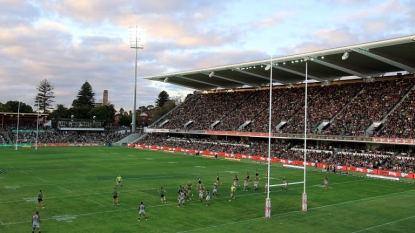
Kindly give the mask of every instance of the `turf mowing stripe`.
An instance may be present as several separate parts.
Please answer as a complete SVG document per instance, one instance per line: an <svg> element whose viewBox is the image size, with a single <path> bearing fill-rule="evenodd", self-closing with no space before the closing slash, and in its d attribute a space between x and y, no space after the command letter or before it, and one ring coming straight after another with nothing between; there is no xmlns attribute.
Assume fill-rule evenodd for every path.
<svg viewBox="0 0 415 233"><path fill-rule="evenodd" d="M407 190L409 191L405 191L396 193L387 194L379 196L377 196L366 198L360 199L344 202L334 204L323 206L311 208L308 209L318 209L333 206L337 205L341 205L351 203L358 201L366 201L382 197L386 197L391 196L398 194L402 194L415 191L415 190Z"/></svg>
<svg viewBox="0 0 415 233"><path fill-rule="evenodd" d="M58 186L57 187L64 190L68 192L72 192L71 191L62 187Z"/></svg>
<svg viewBox="0 0 415 233"><path fill-rule="evenodd" d="M47 182L47 181L39 177L35 177L42 181Z"/></svg>
<svg viewBox="0 0 415 233"><path fill-rule="evenodd" d="M319 207L309 208L308 210L320 209L321 208L331 207L337 205L347 204L349 203L362 201L366 201L370 199L380 198L397 194L400 194L414 191L415 190L410 190L408 191L407 191L395 193L384 195L377 196L369 198L365 198L351 201L344 202L328 205ZM80 216L85 216L99 214L116 212L121 211L126 211L137 210L136 206L135 208L122 209L103 211L87 213L75 215L70 215L75 217ZM261 219L263 219L266 217L258 217L260 218L256 218L223 224L222 224L205 228L199 228L181 232L188 232L206 229L212 228L229 225ZM304 212L301 210L297 210L299 211L292 211L290 212L273 215L271 216L283 216L297 213ZM161 207L164 206L176 205L175 201L172 203L159 205L149 206L149 208ZM22 224L22 223L26 224L28 222L26 221L23 222L2 223L4 224L2 225L11 225ZM254 193L250 194L240 195L240 197L249 196L257 194L264 194L262 193ZM45 219L41 219L44 221L45 220L55 220L55 218L49 218ZM230 197L222 197L220 198L216 198L219 199L226 199ZM284 192L282 191L276 191L279 192ZM116 208L118 207L113 207Z"/></svg>
<svg viewBox="0 0 415 233"><path fill-rule="evenodd" d="M369 230L380 227L391 224L402 221L413 218L415 218L415 215L413 216L401 219L386 223L382 224L367 228L357 231L351 232L354 233L361 232Z"/></svg>
<svg viewBox="0 0 415 233"><path fill-rule="evenodd" d="M102 204L90 199L86 199L101 206L105 207L106 206Z"/></svg>

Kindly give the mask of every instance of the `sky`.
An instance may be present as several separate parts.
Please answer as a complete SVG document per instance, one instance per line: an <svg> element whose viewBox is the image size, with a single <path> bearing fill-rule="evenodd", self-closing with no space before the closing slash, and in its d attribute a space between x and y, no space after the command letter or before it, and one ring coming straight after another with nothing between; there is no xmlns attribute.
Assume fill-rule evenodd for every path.
<svg viewBox="0 0 415 233"><path fill-rule="evenodd" d="M0 0L0 102L4 103L10 100L23 102L34 107L34 98L38 92L36 88L45 78L54 88L54 105L62 104L70 108L82 85L87 81L91 84L97 102L101 102L103 90L109 90L109 100L118 112L120 108L128 111L133 109L135 50L130 48L129 28L136 26L145 31L144 48L137 51L137 107L154 105L159 93L164 90L172 97L184 97L195 90L170 84L142 79L149 76L233 64L296 54L411 35L415 35L415 0L293 0L287 1L265 0L261 1L241 0L84 0Z"/></svg>

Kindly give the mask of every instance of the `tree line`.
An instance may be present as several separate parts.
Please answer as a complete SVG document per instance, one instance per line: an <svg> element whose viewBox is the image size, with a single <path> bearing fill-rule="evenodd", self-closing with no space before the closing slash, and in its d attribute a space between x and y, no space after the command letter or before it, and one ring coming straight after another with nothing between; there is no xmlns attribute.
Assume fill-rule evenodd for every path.
<svg viewBox="0 0 415 233"><path fill-rule="evenodd" d="M115 120L115 116L119 116L118 125L129 127L132 121L132 111L125 111L122 107L118 113L113 104L111 104L104 106L95 106L95 94L92 87L88 81L83 84L78 92L76 98L72 101L72 105L68 108L62 104L57 104L53 106L55 96L54 93L54 88L50 82L45 79L36 87L38 92L35 97L35 110L28 104L21 102L19 107L19 101L9 101L4 104L0 102L0 112L9 112L34 113L39 109L40 112L49 114L48 117L49 120L58 120L64 118L70 118L74 115L74 118L85 119L91 118L95 116L97 120L103 121L106 124L112 124ZM136 111L137 118L142 113L152 112L152 123L182 102L177 98L172 99L166 91L161 91L155 102L156 105L140 106ZM190 96L189 94L186 98Z"/></svg>

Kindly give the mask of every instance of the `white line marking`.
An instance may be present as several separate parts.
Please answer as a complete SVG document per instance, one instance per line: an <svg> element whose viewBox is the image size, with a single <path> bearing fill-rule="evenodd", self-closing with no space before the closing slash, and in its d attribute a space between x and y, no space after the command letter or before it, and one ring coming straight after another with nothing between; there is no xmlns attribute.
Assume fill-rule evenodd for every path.
<svg viewBox="0 0 415 233"><path fill-rule="evenodd" d="M105 207L106 206L102 204L97 202L90 199L86 199L101 206Z"/></svg>
<svg viewBox="0 0 415 233"><path fill-rule="evenodd" d="M317 209L334 206L337 205L347 204L353 202L365 201L369 199L381 198L383 197L410 192L412 192L415 190L409 190L407 191L401 192L383 195L374 197L361 199L345 202L337 203L335 204L318 207L313 208L309 208L308 210L312 210ZM83 216L93 215L107 213L111 213L121 211L128 211L135 210L138 208L135 207L131 208L113 210L103 211L73 215L74 217ZM212 226L207 228L203 228L195 229L187 231L182 231L185 232L196 231L205 229L214 228L220 226L230 225L238 223L251 221L260 219L264 219L264 217L261 217L257 218L228 223L215 226ZM297 211L287 212L288 213L275 214L272 216L281 216L293 214L298 213L303 213L302 209ZM18 222L4 223L4 225L6 225L27 224L27 221L21 221L23 222ZM164 206L173 205L177 205L175 204L177 203L173 202L172 203L160 205L150 206L148 207L151 208L160 207ZM254 193L246 195L240 195L236 197L238 197L259 194L263 194L261 193ZM48 218L46 219L41 219L44 220L52 220L55 218ZM223 197L223 199L224 199L229 197ZM76 196L80 196L82 195L78 195Z"/></svg>
<svg viewBox="0 0 415 233"><path fill-rule="evenodd" d="M3 225L5 224L0 220L0 224Z"/></svg>
<svg viewBox="0 0 415 233"><path fill-rule="evenodd" d="M21 171L23 173L28 174L30 174L24 171Z"/></svg>
<svg viewBox="0 0 415 233"><path fill-rule="evenodd" d="M9 167L14 168L13 166L9 165L8 164Z"/></svg>
<svg viewBox="0 0 415 233"><path fill-rule="evenodd" d="M42 181L47 182L47 181L39 177L35 177Z"/></svg>
<svg viewBox="0 0 415 233"><path fill-rule="evenodd" d="M351 233L355 233L364 231L373 229L378 227L382 227L382 226L391 224L402 221L413 218L415 218L415 216L410 216L412 217L409 217L397 220L382 224L367 228L357 231Z"/></svg>
<svg viewBox="0 0 415 233"><path fill-rule="evenodd" d="M68 192L72 192L71 191L62 187L58 186L58 188L62 189Z"/></svg>

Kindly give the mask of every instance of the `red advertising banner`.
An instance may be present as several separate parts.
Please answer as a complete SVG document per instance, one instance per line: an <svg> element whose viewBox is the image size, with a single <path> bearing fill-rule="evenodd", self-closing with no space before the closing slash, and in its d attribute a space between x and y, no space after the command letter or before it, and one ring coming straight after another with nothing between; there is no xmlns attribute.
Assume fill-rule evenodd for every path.
<svg viewBox="0 0 415 233"><path fill-rule="evenodd" d="M223 152L201 151L190 149L177 148L173 148L153 146L148 146L143 144L141 145L132 145L132 147L139 149L162 150L172 152L189 153L194 154L199 153L203 155L208 155L212 156L216 155L224 157L233 157L236 159L247 159L257 161L268 161L267 157L257 156L252 156L240 154L233 154ZM384 170L363 168L350 166L331 165L336 167L336 170L348 171L365 173L374 174L385 176L399 177L406 178L415 179L415 173L407 173L399 172ZM300 166L304 166L304 161L291 160L275 158L271 158L271 162L287 164L291 164ZM306 166L315 166L319 168L326 168L330 165L322 163L318 163L306 162ZM68 146L68 144L48 144L48 146ZM405 142L407 140L401 139ZM401 140L400 138L395 140ZM88 144L91 145L96 145L94 144ZM377 138L373 140L378 140ZM408 140L412 142L412 140Z"/></svg>

